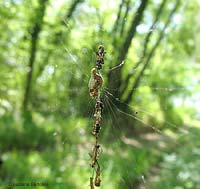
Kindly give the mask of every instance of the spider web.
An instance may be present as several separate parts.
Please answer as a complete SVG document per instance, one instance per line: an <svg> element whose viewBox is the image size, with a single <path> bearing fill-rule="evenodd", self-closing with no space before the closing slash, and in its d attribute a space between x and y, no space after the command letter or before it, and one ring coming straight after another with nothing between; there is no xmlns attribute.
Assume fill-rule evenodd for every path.
<svg viewBox="0 0 200 189"><path fill-rule="evenodd" d="M149 165L153 166L159 161L153 160L151 154L160 158L159 154L168 153L169 149L171 154L166 158L175 160L176 148L183 144L176 138L190 134L195 136L195 133L190 133L190 127L178 125L169 120L167 120L162 116L158 116L154 110L150 110L142 104L124 103L122 99L116 97L111 93L120 89L102 88L102 97L105 107L103 114L102 127L100 134L100 141L103 150L99 161L102 168L102 189L107 188L111 189L116 188L122 188L125 186L128 188L144 188L148 187L147 171L149 171L146 160L148 160ZM63 138L61 127L56 126L55 132L51 136L55 138L59 152L64 151L60 158L59 166L61 164L60 170L61 174L65 173L67 181L62 180L60 176L56 177L56 183L67 183L71 178L73 183L78 183L80 179L85 180L81 188L88 188L89 178L91 176L90 161L90 156L88 155L91 151L94 143L94 139L90 134L94 120L93 119L95 101L89 97L85 99L86 93L88 93L88 84L90 76L90 69L95 66L95 56L90 56L89 64L84 66L79 55L75 54L63 42L61 46L67 60L65 64L57 62L49 64L45 67L44 74L39 79L39 81L48 80L51 76L56 77L57 70L63 70L68 76L62 80L55 79L58 91L53 100L55 102L47 107L52 113L58 109L62 105L59 101L60 97L59 94L66 88L65 92L70 92L75 95L74 99L66 99L66 104L63 105L67 107L62 109L65 113L70 116L65 119L78 119L74 127L79 136L82 143L72 144L76 139L72 142L67 137ZM148 83L133 89L138 92L142 99L141 89L146 87L152 91L156 91L164 93L172 93L175 91L191 91L197 86L173 87L152 87ZM85 109L86 114L82 115L83 119L86 120L85 127L80 128L81 122L78 118L82 112L80 112L79 107L75 106L73 102L76 96L81 99L87 102ZM93 47L81 48L82 53L87 52L88 54L93 53ZM75 81L76 85L65 84L67 78L71 78ZM133 127L128 134L124 131L131 122ZM71 30L70 22L63 20L66 25L66 31ZM124 64L123 62L109 70L114 70ZM65 167L72 167L71 170L75 171L71 174ZM120 105L124 106L130 110L128 111L123 110ZM138 74L139 69L135 69L134 74ZM110 64L107 59L104 64ZM100 41L104 41L103 36ZM183 173L181 177L186 177ZM155 175L160 174L157 171ZM82 174L82 178L78 177ZM73 156L74 150L76 152ZM125 122L128 120L128 124ZM141 130L144 132L139 132Z"/></svg>
<svg viewBox="0 0 200 189"><path fill-rule="evenodd" d="M100 140L103 150L103 152L99 160L102 167L102 184L101 188L117 188L119 183L124 186L125 185L130 188L136 188L132 181L136 179L137 187L145 188L148 184L146 178L147 173L145 171L140 171L141 164L143 164L143 161L139 159L141 156L138 151L142 151L142 155L147 157L151 151L155 154L158 153L167 153L168 147L167 145L172 146L179 146L181 145L176 136L186 135L190 132L188 127L182 127L161 116L157 116L156 112L150 110L142 106L132 106L134 105L124 103L123 100L117 98L109 91L120 90L118 89L102 88L102 97L105 108L105 112L103 112L103 116L102 129L100 133ZM66 47L63 42L62 47L65 51L68 62L66 65L66 73L76 80L77 83L82 83L78 86L68 86L69 90L81 96L88 92L88 84L90 76L90 69L87 68L87 72L85 71L86 65L85 67L77 55L73 54L70 49ZM94 100L90 99L88 93L88 103L86 109L90 124L87 129L84 128L80 137L88 137L88 143L82 145L83 150L82 154L86 154L90 153L95 140L88 135L92 131L94 108L95 103ZM138 92L143 87L147 86L150 90L165 93L171 93L174 91L186 90L187 91L193 90L193 86L177 87L152 87L147 84L133 89ZM127 118L133 121L133 135L129 136L124 133L124 125L118 121L120 116ZM89 167L90 159L89 155L85 156L81 155L83 159L84 165L88 165L88 168L84 169L86 171L85 175L86 181L85 188L87 188L91 174L91 170ZM134 135L134 127L140 127L148 130L148 132L141 133L139 136ZM115 104L120 104L130 109L132 111L126 112ZM91 68L95 66L95 58L93 57L88 65ZM70 25L65 19L64 22L69 30ZM112 177L117 178L118 183L115 183L116 180L112 181ZM144 144L148 146L143 151ZM170 148L170 153L176 150ZM118 68L119 65L116 67L111 68L111 70ZM149 123L151 119L153 119L153 123ZM92 48L88 51L93 52ZM56 65L55 66L59 66L63 67L63 65ZM137 74L137 68L134 73ZM117 166L120 162L121 166ZM131 153L137 153L134 155ZM129 157L135 157L132 159ZM120 167L122 169L116 169ZM125 161L120 161L122 159Z"/></svg>
<svg viewBox="0 0 200 189"><path fill-rule="evenodd" d="M101 156L110 156L110 160L105 164L101 164L101 158L105 159L105 157L100 157L100 163L102 166L102 170L103 174L102 183L106 183L100 188L105 188L108 183L113 186L117 185L111 181L113 180L104 180L105 175L114 170L120 159L124 158L125 161L129 161L129 163L124 163L120 162L124 170L128 170L122 174L116 170L115 176L120 178L117 180L121 183L126 182L125 184L131 188L135 187L133 183L133 177L137 180L137 184L144 186L147 184L146 177L146 173L138 173L141 162L137 159L137 154L134 160L129 160L125 151L134 152L133 148L134 149L142 149L145 142L143 141L149 142L148 146L148 151L156 151L152 153L167 152L166 143L176 146L181 146L176 137L178 132L180 138L181 135L186 135L189 133L189 129L186 127L181 127L172 122L163 118L157 118L154 112L148 110L143 107L135 107L129 104L124 103L123 101L117 98L110 92L109 88L102 88L102 96L105 107L105 115L103 112L103 120L105 116L108 121L102 123L102 135L100 132L100 140L102 143L103 152ZM151 130L146 133L142 133L141 136L133 136L131 137L125 135L127 134L120 135L117 133L124 133L124 128L127 125L122 125L118 122L119 116L127 117L133 120L133 124L137 126L138 125ZM74 87L68 90L73 90L80 94L88 91L88 83L90 76L89 74L84 74L77 79L82 82L82 87L77 89ZM91 126L83 133L90 133L92 129L93 122L94 106L94 100L90 99L89 98L87 110ZM151 90L161 91L164 93L169 93L175 90L188 90L193 88L183 87L151 87L147 85ZM110 142L105 142L110 137L113 142L114 140L114 145L119 146L125 146L126 150L119 152L119 149L115 149ZM76 66L76 69L82 72L83 68L81 63L76 61L76 59L72 58L72 64ZM85 153L90 153L92 147L94 143L94 139L89 138L90 143L85 150ZM116 104L116 103L124 105L130 109L131 109L131 112L127 112L121 109ZM65 71L73 77L74 75L73 69L69 68ZM70 50L64 47L67 54L71 57L74 57ZM152 118L154 121L151 125L148 120L149 119L144 119L144 117ZM113 159L112 155L116 157L117 153L121 153L119 157ZM165 130L161 129L160 124L165 125ZM111 128L109 129L103 124L109 124ZM132 171L130 171L130 164L133 164ZM86 158L88 164L89 166L90 158ZM133 90L140 90L141 87L138 87ZM173 133L172 129L176 130L176 134ZM89 177L90 170L87 170Z"/></svg>
<svg viewBox="0 0 200 189"><path fill-rule="evenodd" d="M141 104L127 104L112 94L112 91L120 89L113 89L102 87L102 99L105 107L103 112L102 127L100 134L100 143L102 146L103 151L100 157L99 162L101 166L102 174L102 184L101 188L114 188L127 186L129 188L148 188L149 182L149 176L147 171L144 167L146 163L145 160L149 158L150 163L153 167L155 163L151 156L151 152L156 157L162 158L159 154L168 154L168 150L172 154L176 154L176 148L182 145L178 139L182 136L190 135L194 135L187 126L182 126L165 119L163 116L158 116L156 112L145 107ZM69 78L73 78L78 85L68 86L66 92L72 91L79 98L81 98L88 102L85 108L85 113L84 118L88 118L89 122L85 128L80 128L76 126L81 138L83 138L83 144L78 144L77 152L79 157L78 163L75 167L80 166L84 171L84 175L85 181L84 185L86 189L89 184L89 179L92 173L89 165L91 160L89 154L91 152L94 142L94 138L90 135L94 121L93 115L95 110L95 101L89 97L88 84L90 77L90 70L95 64L95 58L91 58L91 64L85 66L75 54L63 44L63 48L69 61L64 65L54 64L55 72L57 68L64 69ZM135 88L134 90L139 92L141 88L147 87L151 90L169 94L175 91L192 91L197 86L173 87L152 87L147 84ZM132 121L133 129L128 135L126 132L126 119ZM81 114L78 107L74 107L72 102L72 115L76 117L77 113ZM59 106L59 99L57 95L55 99L55 105L49 109L54 110L54 107ZM56 131L53 136L59 138L61 131ZM132 111L127 111L127 112L118 105L123 105ZM64 139L62 142L64 149L68 140ZM124 124L122 119L119 123L119 120L122 116L124 119ZM85 99L85 94L88 93L88 98ZM138 130L144 131L138 134ZM154 173L158 176L159 172ZM143 96L140 91L139 95ZM104 64L108 64L106 60ZM111 177L115 177L114 181ZM137 74L137 69L134 73ZM87 70L84 69L88 66Z"/></svg>

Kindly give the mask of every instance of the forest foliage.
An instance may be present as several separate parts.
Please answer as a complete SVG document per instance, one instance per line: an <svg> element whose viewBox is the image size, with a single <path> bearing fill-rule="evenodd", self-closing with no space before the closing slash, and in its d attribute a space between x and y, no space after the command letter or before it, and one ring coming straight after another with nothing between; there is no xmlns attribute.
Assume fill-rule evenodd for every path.
<svg viewBox="0 0 200 189"><path fill-rule="evenodd" d="M102 188L116 189L127 188L162 188L164 183L166 189L199 188L200 184L197 178L200 171L198 158L200 154L198 141L200 117L199 107L200 75L198 74L200 67L199 45L200 41L199 0L184 1L178 0L118 0L114 1L104 0L100 1L96 0L1 0L0 5L0 150L0 188L13 182L34 181L48 183L50 188L83 188L87 188L90 176L89 155L93 141L90 134L93 122L94 102L89 96L88 85L91 70L95 65L95 53L99 44L103 44L106 50L105 61L102 72L104 83L102 92L104 107L101 140L104 149L101 162L103 169ZM156 179L151 177L151 170L156 167L160 170L152 173L157 175ZM143 177L148 177L146 182ZM179 151L174 147L180 147Z"/></svg>

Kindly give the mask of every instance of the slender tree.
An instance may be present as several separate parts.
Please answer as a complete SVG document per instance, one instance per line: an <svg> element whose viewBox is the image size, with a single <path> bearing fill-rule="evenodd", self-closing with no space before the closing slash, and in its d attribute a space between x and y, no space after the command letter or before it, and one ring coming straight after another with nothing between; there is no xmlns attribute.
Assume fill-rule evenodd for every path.
<svg viewBox="0 0 200 189"><path fill-rule="evenodd" d="M155 18L144 40L144 42L142 54L139 60L129 72L126 77L125 81L121 87L120 92L121 90L121 97L124 94L128 86L129 82L132 77L135 70L143 61L146 56L147 52L148 44L149 42L156 25L158 22L161 15L163 11L163 9L167 1L168 0L163 0L159 7L157 12L155 16Z"/></svg>
<svg viewBox="0 0 200 189"><path fill-rule="evenodd" d="M125 13L123 17L123 21L121 25L120 32L120 36L123 36L125 27L127 22L126 23L127 17L131 6L131 2L132 1L128 0L126 2L126 8Z"/></svg>
<svg viewBox="0 0 200 189"><path fill-rule="evenodd" d="M122 9L125 3L125 0L121 0L121 2L119 6L119 11L118 9L117 17L115 23L113 27L112 33L116 33L119 27L121 17L122 11Z"/></svg>
<svg viewBox="0 0 200 189"><path fill-rule="evenodd" d="M167 20L163 28L160 33L158 38L156 42L150 51L148 55L140 72L135 80L134 84L133 84L131 89L124 102L127 103L129 103L132 99L135 90L134 89L138 87L140 83L142 76L143 78L144 72L149 65L151 61L151 59L155 53L157 48L158 48L159 45L164 36L166 30L170 23L173 16L180 4L180 0L176 0L176 2L174 6L174 7L169 15Z"/></svg>
<svg viewBox="0 0 200 189"><path fill-rule="evenodd" d="M31 34L31 39L30 56L28 66L29 70L27 74L26 85L24 97L23 106L23 110L25 113L28 109L28 102L30 101L31 97L31 93L33 85L33 74L35 62L36 55L37 49L37 44L39 40L39 35L42 29L44 15L45 15L46 4L48 0L39 0L39 5L40 5L36 11L34 27L33 25L33 31ZM36 74L36 78L35 76L34 81L40 76L46 65L46 62L48 62L51 55L52 55L53 51L52 49L49 49L46 54L44 62L45 63L40 65L37 73ZM77 1L72 1L72 3L69 9L64 18L64 20L66 20L68 21L72 16L78 4L79 3L84 1L80 0L75 0ZM61 32L55 35L54 38L55 45L57 45L58 41L64 40L63 39L64 34L62 30ZM62 25L65 25L64 21L60 21L61 26Z"/></svg>
<svg viewBox="0 0 200 189"><path fill-rule="evenodd" d="M73 16L73 14L77 7L79 3L84 2L83 0L75 0L74 2L73 0L67 12L62 20L60 20L59 25L64 26L66 25L66 21L68 22ZM46 65L46 64L52 56L53 54L54 49L50 48L46 51L45 55L46 53L43 63L39 65L39 68L34 79L34 81L41 75ZM55 33L52 37L52 42L54 46L57 46L64 41L64 38L68 30L65 32L62 30L57 33ZM56 24L58 24L57 22ZM65 45L67 45L66 43Z"/></svg>
<svg viewBox="0 0 200 189"><path fill-rule="evenodd" d="M120 49L119 48L118 56L116 60L117 65L118 64L122 62L126 57L133 38L136 33L136 28L142 20L145 9L148 3L148 0L141 0L141 2L132 20L131 25L128 31L124 41ZM121 74L123 65L120 68L115 70L108 73L108 84L111 89L119 88L121 84ZM115 96L119 97L120 95L119 91L117 90L113 92Z"/></svg>
<svg viewBox="0 0 200 189"><path fill-rule="evenodd" d="M43 19L45 14L46 5L48 0L39 0L39 7L36 9L35 20L31 34L30 54L30 55L28 63L28 70L26 78L26 83L24 96L23 105L23 110L24 114L28 109L27 108L29 99L31 98L31 94L32 80L34 68L35 61L37 49L38 39L39 41L39 35L41 31L43 23Z"/></svg>

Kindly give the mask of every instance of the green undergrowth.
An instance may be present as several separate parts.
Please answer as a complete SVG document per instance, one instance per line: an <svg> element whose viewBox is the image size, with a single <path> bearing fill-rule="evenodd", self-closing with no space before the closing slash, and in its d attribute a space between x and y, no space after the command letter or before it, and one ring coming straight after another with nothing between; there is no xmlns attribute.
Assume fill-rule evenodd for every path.
<svg viewBox="0 0 200 189"><path fill-rule="evenodd" d="M88 154L92 149L94 138L89 134L91 130L91 120L80 118L72 117L64 119L58 116L54 117L43 117L39 114L33 113L33 117L31 121L16 120L12 117L3 117L0 121L0 138L1 158L3 161L0 171L0 188L3 189L8 188L13 184L29 184L29 188L35 188L35 186L31 186L31 184L38 184L37 188L41 189L46 188L64 189L88 188L89 182L89 178L92 172L89 165L90 163L90 158ZM150 149L144 147L140 149L126 144L120 139L108 143L107 139L101 141L103 148L103 152L101 155L100 162L102 170L102 182L101 189L107 188L112 189L130 188L134 182L142 181L142 176L147 173L152 164L156 162L157 158L151 151ZM15 188L27 188L24 186L19 186ZM42 186L38 186L46 183L49 185Z"/></svg>
<svg viewBox="0 0 200 189"><path fill-rule="evenodd" d="M10 116L0 118L0 157L3 162L0 169L0 189L10 188L14 184L29 184L29 188L35 188L36 186L40 189L48 188L63 189L69 189L88 188L89 181L92 171L89 165L90 161L89 152L91 152L94 142L94 138L90 135L92 122L93 121L85 118L69 117L65 119L61 117L57 116L44 117L37 113L33 113L32 119L29 121L17 120ZM103 149L99 162L101 166L102 174L102 180L101 189L136 189L139 185L143 185L147 188L151 188L158 189L162 188L169 189L173 188L178 189L199 189L199 182L200 152L199 150L200 144L199 140L200 134L199 128L191 127L176 140L177 146L170 145L170 140L165 141L167 147L162 149L162 147L158 148L163 139L159 139L148 141L141 137L136 139L135 137L126 138L125 136L110 137L112 133L112 130L104 128L101 133L100 141ZM157 167L160 171L151 173L153 166ZM27 186L18 186L14 188L27 188ZM109 124L105 127L109 128ZM155 133L152 137L156 137Z"/></svg>
<svg viewBox="0 0 200 189"><path fill-rule="evenodd" d="M147 189L152 189L150 188L157 189L163 188L168 189L199 189L200 187L200 151L200 129L197 127L189 127L188 132L181 136L178 142L179 142L180 146L174 152L170 153L163 154L163 160L159 165L160 172L159 170L157 174L156 173L157 176L150 179L146 186Z"/></svg>

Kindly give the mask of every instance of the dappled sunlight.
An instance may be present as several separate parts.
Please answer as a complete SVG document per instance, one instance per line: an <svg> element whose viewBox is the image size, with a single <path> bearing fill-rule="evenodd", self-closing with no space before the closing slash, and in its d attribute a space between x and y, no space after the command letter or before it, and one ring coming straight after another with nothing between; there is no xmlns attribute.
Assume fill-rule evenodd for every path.
<svg viewBox="0 0 200 189"><path fill-rule="evenodd" d="M199 83L200 79L199 52L200 31L199 16L200 0L186 1L176 0L172 1L160 0L118 0L114 1L106 0L32 0L28 1L14 0L1 0L0 5L0 21L1 25L0 38L0 189L28 186L41 189L49 188L58 189L96 189L99 184L101 189L199 189L200 141Z"/></svg>

